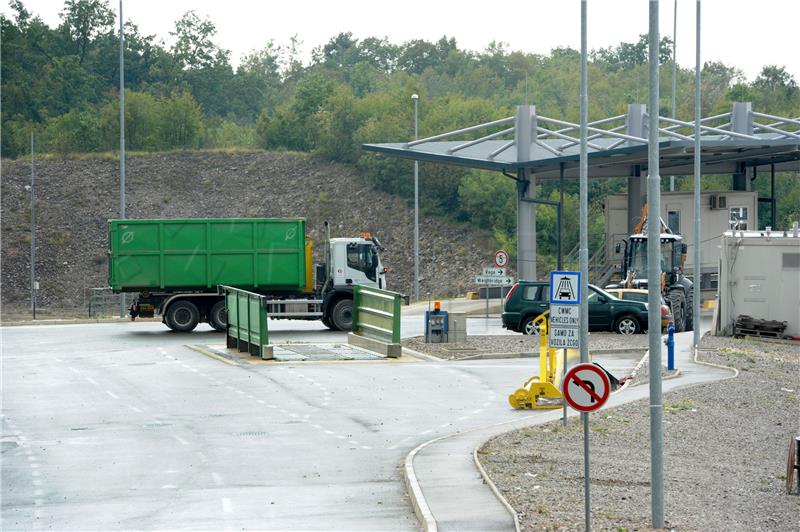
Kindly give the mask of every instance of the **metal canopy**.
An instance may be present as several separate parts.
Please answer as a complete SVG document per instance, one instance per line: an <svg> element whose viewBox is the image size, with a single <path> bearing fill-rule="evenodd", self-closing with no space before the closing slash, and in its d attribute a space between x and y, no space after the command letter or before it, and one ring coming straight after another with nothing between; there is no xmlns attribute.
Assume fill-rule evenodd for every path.
<svg viewBox="0 0 800 532"><path fill-rule="evenodd" d="M558 178L563 164L564 177L577 178L579 171L579 140L576 135L579 125L538 115L532 112L532 137L529 160L517 160L516 139L497 140L503 137L514 137L515 127L497 130L499 126L513 123L515 118L511 117L406 143L364 144L365 150L411 159L497 171L528 169L538 178ZM744 166L749 167L775 164L776 171L800 171L800 119L785 118L753 112L749 103L736 103L732 112L701 119L701 152L703 173L736 173ZM632 175L632 169L638 166L645 173L648 165L648 149L646 135L646 112L637 114L629 111L629 115L620 115L589 123L588 163L590 177L623 177ZM660 175L687 175L693 173L694 147L694 124L660 116ZM451 140L481 130L484 136L473 140Z"/></svg>

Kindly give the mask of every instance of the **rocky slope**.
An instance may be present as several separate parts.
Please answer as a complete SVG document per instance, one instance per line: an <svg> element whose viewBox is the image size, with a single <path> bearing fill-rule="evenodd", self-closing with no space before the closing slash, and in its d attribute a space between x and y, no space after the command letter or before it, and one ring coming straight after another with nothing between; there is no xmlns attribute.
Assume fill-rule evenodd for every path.
<svg viewBox="0 0 800 532"><path fill-rule="evenodd" d="M389 282L392 289L411 294L413 279L413 209L402 199L375 191L351 168L303 154L264 152L240 153L182 152L134 156L127 159L126 174L127 214L128 218L235 217L305 217L310 238L318 244L323 240L323 221L330 220L332 236L354 236L363 231L372 231L386 248L383 261L391 268ZM38 305L45 315L75 315L85 310L85 289L107 286L107 219L118 217L119 183L117 160L97 158L74 160L50 159L36 163ZM471 282L492 251L487 236L439 218L422 217L420 223L421 292L451 295L475 288ZM9 316L29 309L30 227L29 192L24 188L30 181L30 161L2 161L2 200L0 204L3 314Z"/></svg>

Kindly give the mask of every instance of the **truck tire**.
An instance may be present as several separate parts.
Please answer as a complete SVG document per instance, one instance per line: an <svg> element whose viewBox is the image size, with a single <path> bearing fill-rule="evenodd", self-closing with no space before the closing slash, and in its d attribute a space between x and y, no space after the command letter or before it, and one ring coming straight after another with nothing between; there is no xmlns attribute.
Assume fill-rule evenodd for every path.
<svg viewBox="0 0 800 532"><path fill-rule="evenodd" d="M667 294L666 298L672 311L675 328L676 333L685 331L686 321L686 300L682 290L670 290Z"/></svg>
<svg viewBox="0 0 800 532"><path fill-rule="evenodd" d="M165 320L167 324L173 331L180 332L189 332L195 329L199 322L199 312L195 304L189 301L179 301L169 306Z"/></svg>
<svg viewBox="0 0 800 532"><path fill-rule="evenodd" d="M694 306L693 299L694 295L690 288L690 290L687 295L687 303L685 315L685 331L692 331L694 326Z"/></svg>
<svg viewBox="0 0 800 532"><path fill-rule="evenodd" d="M223 301L218 301L210 310L208 318L209 323L214 330L220 332L226 331L227 327L227 312L224 299Z"/></svg>
<svg viewBox="0 0 800 532"><path fill-rule="evenodd" d="M335 330L346 331L351 331L353 326L352 305L352 299L341 299L334 305L330 313L330 318L331 324Z"/></svg>

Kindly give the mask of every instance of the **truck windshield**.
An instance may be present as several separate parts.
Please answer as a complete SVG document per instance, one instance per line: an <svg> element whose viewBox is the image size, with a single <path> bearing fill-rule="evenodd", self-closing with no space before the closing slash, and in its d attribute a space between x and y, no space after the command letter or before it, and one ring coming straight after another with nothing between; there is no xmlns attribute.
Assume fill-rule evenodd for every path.
<svg viewBox="0 0 800 532"><path fill-rule="evenodd" d="M364 272L367 278L372 281L376 281L377 277L378 255L372 244L351 244L347 246L347 266L359 271Z"/></svg>
<svg viewBox="0 0 800 532"><path fill-rule="evenodd" d="M638 273L639 277L646 276L648 263L647 256L647 240L633 240L631 249L630 268ZM673 244L671 240L661 240L660 253L660 260L661 272L667 272L671 271L672 255Z"/></svg>

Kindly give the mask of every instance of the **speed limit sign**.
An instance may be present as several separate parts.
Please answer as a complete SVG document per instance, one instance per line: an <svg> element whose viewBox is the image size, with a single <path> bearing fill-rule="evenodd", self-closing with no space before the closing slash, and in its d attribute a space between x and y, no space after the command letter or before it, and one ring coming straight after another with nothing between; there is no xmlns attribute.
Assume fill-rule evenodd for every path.
<svg viewBox="0 0 800 532"><path fill-rule="evenodd" d="M507 252L503 250L500 250L495 253L494 258L494 264L499 268L503 268L508 265L509 261L509 256Z"/></svg>

